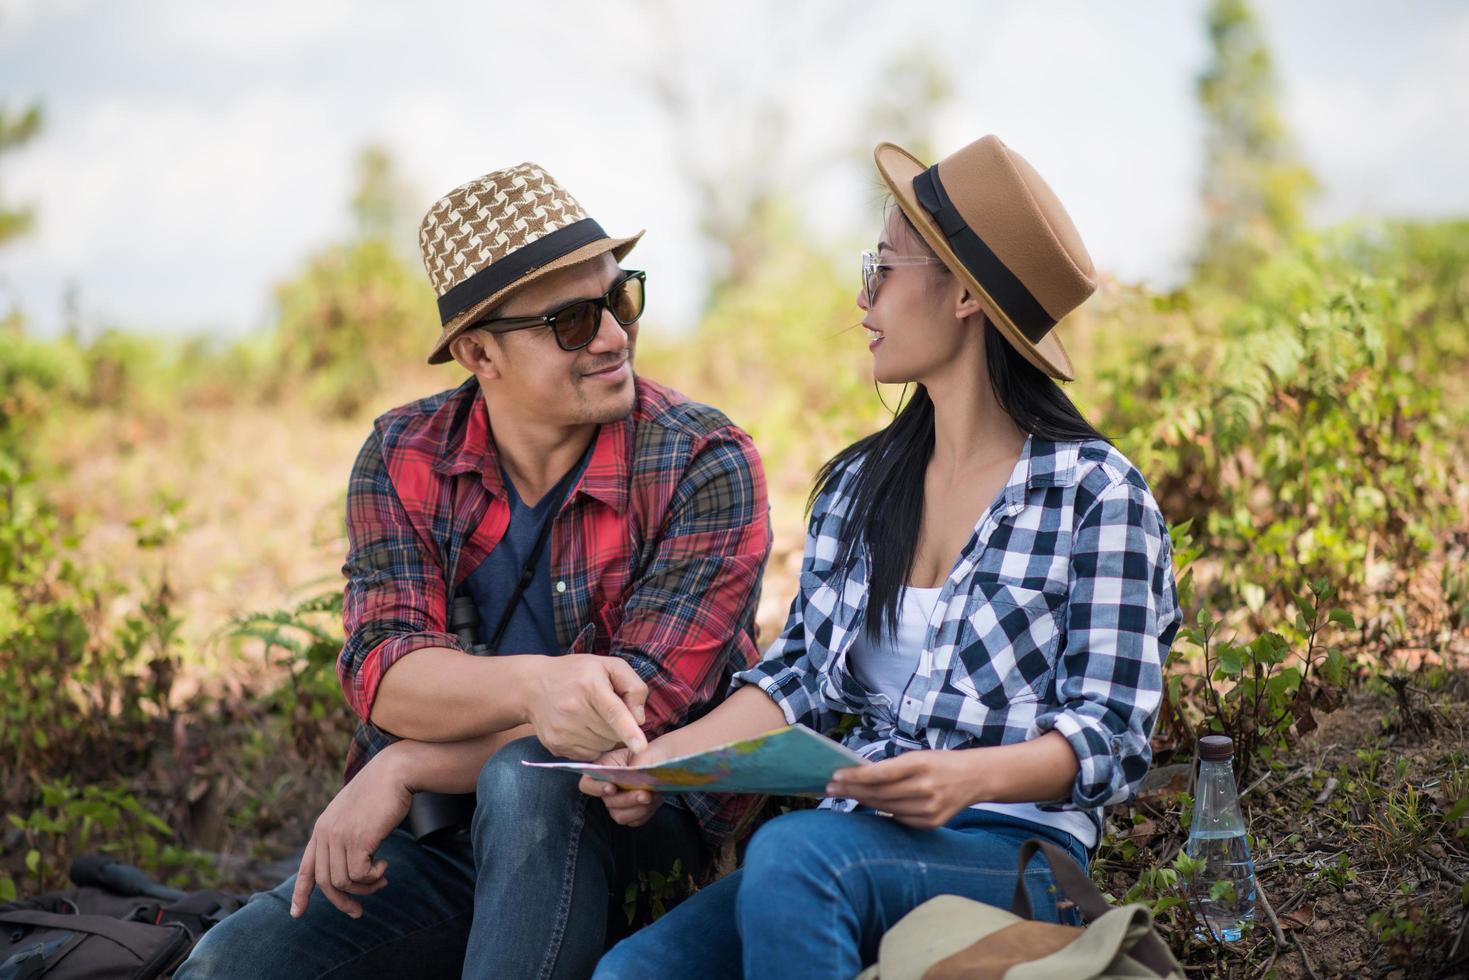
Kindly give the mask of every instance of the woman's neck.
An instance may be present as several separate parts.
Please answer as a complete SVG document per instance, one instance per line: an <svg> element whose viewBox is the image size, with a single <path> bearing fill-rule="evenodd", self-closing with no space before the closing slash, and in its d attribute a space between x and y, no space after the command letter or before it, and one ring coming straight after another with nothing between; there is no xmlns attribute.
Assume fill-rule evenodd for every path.
<svg viewBox="0 0 1469 980"><path fill-rule="evenodd" d="M925 383L934 408L934 450L929 465L936 475L949 479L960 477L999 461L1017 459L1026 441L1026 434L1000 405L983 370L977 372L955 361L944 374Z"/></svg>

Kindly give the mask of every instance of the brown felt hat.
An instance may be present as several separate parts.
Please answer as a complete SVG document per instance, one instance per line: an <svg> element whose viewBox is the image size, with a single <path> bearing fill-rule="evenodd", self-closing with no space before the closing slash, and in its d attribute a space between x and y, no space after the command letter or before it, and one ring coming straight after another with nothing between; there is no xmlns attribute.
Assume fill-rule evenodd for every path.
<svg viewBox="0 0 1469 980"><path fill-rule="evenodd" d="M442 331L427 361L432 365L450 360L449 345L453 339L520 288L553 271L611 252L619 262L643 235L642 231L628 238L612 239L547 172L530 162L494 172L455 188L433 205L420 225L419 242L425 268L437 295Z"/></svg>
<svg viewBox="0 0 1469 980"><path fill-rule="evenodd" d="M1097 289L1095 268L1075 226L1056 195L1029 163L993 135L986 135L929 167L898 146L884 142L875 149L876 166L906 216L949 268L970 287L1001 334L1031 362L1055 379L1070 381L1075 377L1071 362L1052 328Z"/></svg>

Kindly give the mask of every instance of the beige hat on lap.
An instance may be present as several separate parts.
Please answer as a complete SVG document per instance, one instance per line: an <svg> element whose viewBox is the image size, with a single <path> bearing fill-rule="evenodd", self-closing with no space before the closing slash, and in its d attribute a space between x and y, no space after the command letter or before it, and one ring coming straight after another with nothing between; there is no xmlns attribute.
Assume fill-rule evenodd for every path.
<svg viewBox="0 0 1469 980"><path fill-rule="evenodd" d="M929 167L896 145L884 142L874 150L877 168L905 214L946 265L971 287L1000 333L1031 362L1053 378L1070 381L1075 375L1069 358L1052 328L1097 289L1095 268L1079 234L1057 196L1029 163L993 135L987 135Z"/></svg>

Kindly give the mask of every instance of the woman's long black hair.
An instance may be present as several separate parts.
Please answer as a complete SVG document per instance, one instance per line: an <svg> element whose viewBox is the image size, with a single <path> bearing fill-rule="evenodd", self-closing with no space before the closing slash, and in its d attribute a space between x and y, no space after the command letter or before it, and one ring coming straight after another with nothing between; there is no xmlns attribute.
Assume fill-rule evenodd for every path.
<svg viewBox="0 0 1469 980"><path fill-rule="evenodd" d="M895 635L900 596L915 557L921 524L925 470L934 448L934 406L924 386L917 384L915 393L887 426L840 451L819 469L807 509L849 465L861 462L846 523L849 530L837 559L838 568L848 569L863 539L868 543L871 560L865 630L876 638L885 627L890 636ZM1021 355L986 317L984 326L988 377L998 402L1022 431L1048 441L1108 440L1089 423L1055 381ZM907 225L913 241L933 254L911 223Z"/></svg>

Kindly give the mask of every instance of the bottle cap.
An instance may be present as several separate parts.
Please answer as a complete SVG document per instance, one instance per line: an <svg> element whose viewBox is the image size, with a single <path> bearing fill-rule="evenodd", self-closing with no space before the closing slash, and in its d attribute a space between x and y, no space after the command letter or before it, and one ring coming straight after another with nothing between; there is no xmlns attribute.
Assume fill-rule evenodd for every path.
<svg viewBox="0 0 1469 980"><path fill-rule="evenodd" d="M1209 761L1226 761L1232 759L1233 753L1233 747L1231 737L1220 735L1209 735L1198 739L1198 751L1201 759Z"/></svg>

